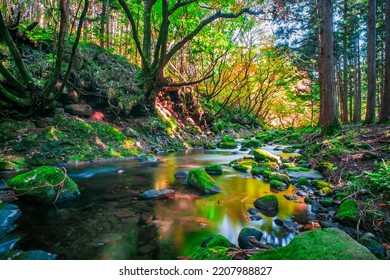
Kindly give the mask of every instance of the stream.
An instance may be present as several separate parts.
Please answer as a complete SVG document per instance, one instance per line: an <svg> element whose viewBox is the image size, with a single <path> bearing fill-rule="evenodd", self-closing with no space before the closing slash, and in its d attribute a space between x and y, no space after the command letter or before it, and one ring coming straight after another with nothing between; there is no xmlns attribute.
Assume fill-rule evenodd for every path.
<svg viewBox="0 0 390 280"><path fill-rule="evenodd" d="M16 229L6 236L6 240L20 239L15 248L23 250L39 249L58 254L58 259L172 259L190 255L193 248L199 245L213 234L221 234L228 238L232 243L236 244L240 230L244 227L253 227L261 230L264 234L261 241L281 246L287 245L296 234L273 223L276 218L305 224L310 218L310 208L302 200L289 201L282 195L296 192L296 188L292 185L285 191L274 193L270 188L269 184L248 174L236 171L228 165L230 161L244 157L248 152L232 153L232 150L187 150L187 151L157 155L159 163L141 163L135 160L105 163L94 163L67 167L68 175L75 180L80 189L81 195L79 199L55 205L41 206L18 203L23 213L22 217L18 220ZM219 194L208 196L199 196L181 180L174 178L176 172L204 166L211 163L223 164L223 174L213 177L222 190ZM258 221L250 221L248 209L253 207L253 203L258 197L275 193L279 200L279 211L276 217L269 217L259 214L262 219ZM176 193L175 198L160 200L139 200L137 196L144 191L152 189L159 189L172 188ZM274 150L272 146L262 148L285 158L291 156Z"/></svg>

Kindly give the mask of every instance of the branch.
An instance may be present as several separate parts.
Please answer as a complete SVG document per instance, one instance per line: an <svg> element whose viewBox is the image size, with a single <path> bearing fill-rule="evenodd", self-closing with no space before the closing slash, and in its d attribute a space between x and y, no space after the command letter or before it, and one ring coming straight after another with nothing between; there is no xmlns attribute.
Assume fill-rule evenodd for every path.
<svg viewBox="0 0 390 280"><path fill-rule="evenodd" d="M63 91L68 81L69 76L71 72L72 67L79 41L80 41L81 34L84 20L88 11L89 4L89 0L84 0L84 7L81 15L79 21L78 28L76 34L76 39L73 44L71 54L67 68L67 70L64 78L60 88L55 95L49 98L49 102L56 100Z"/></svg>
<svg viewBox="0 0 390 280"><path fill-rule="evenodd" d="M28 107L30 106L30 102L29 99L21 98L16 96L12 94L0 84L0 96L2 96L11 101L19 106L24 107Z"/></svg>
<svg viewBox="0 0 390 280"><path fill-rule="evenodd" d="M1 11L0 14L0 33L2 37L5 41L15 61L15 63L21 75L23 80L27 86L33 86L33 80L24 63L21 55L6 26Z"/></svg>
<svg viewBox="0 0 390 280"><path fill-rule="evenodd" d="M214 76L212 75L214 74L210 74L204 77L199 80L195 81L182 83L178 83L168 84L168 85L163 87L163 89L168 88L177 88L185 86L189 86L193 85L198 84Z"/></svg>
<svg viewBox="0 0 390 280"><path fill-rule="evenodd" d="M214 21L218 19L224 18L229 19L237 18L243 14L246 13L252 15L259 15L265 13L262 11L253 11L249 8L245 8L236 13L223 13L219 11L205 19L189 34L174 46L168 53L165 59L165 66L168 61L172 58L174 54L182 48L186 43L192 39L206 26ZM119 0L122 1L124 0Z"/></svg>
<svg viewBox="0 0 390 280"><path fill-rule="evenodd" d="M143 52L139 38L138 32L134 18L130 10L128 5L126 4L124 0L118 0L120 4L123 8L127 17L130 22L132 30L133 40L135 41L136 47L140 55L142 60L143 68L148 71L149 69L149 65Z"/></svg>
<svg viewBox="0 0 390 280"><path fill-rule="evenodd" d="M178 0L176 4L170 9L169 10L168 15L169 13L169 17L171 15L177 10L181 7L188 5L189 5L196 2L196 0L191 0L182 2L181 0Z"/></svg>
<svg viewBox="0 0 390 280"><path fill-rule="evenodd" d="M66 0L60 0L60 11L61 13L60 26L58 42L57 51L57 55L55 65L55 67L53 71L52 76L46 85L44 91L43 89L42 95L43 97L48 96L49 96L51 92L54 88L58 80L61 70L63 51L64 53L64 44L66 28L67 20L66 4Z"/></svg>
<svg viewBox="0 0 390 280"><path fill-rule="evenodd" d="M8 85L9 85L16 90L22 92L26 91L25 90L24 86L12 75L4 65L0 62L0 73L5 79Z"/></svg>

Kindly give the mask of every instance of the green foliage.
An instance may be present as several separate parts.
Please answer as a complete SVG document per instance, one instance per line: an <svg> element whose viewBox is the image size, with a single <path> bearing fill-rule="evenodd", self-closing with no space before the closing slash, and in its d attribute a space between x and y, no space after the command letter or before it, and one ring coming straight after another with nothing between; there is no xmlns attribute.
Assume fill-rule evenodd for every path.
<svg viewBox="0 0 390 280"><path fill-rule="evenodd" d="M385 162L381 162L383 163L376 163L374 172L368 172L364 174L367 179L370 187L374 193L384 193L388 195L390 195L390 164Z"/></svg>

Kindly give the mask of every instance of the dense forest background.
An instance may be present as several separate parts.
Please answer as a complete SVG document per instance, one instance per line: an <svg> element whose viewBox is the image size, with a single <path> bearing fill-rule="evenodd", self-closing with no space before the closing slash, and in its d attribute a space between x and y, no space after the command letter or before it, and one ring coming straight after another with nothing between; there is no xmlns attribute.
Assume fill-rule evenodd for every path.
<svg viewBox="0 0 390 280"><path fill-rule="evenodd" d="M389 117L389 16L390 2L385 0L331 1L237 1L147 0L141 1L119 0L57 0L3 0L1 6L1 43L0 88L2 109L17 109L18 114L39 114L50 109L63 92L75 91L87 94L90 89L81 83L77 67L85 49L92 48L91 43L99 45L103 50L120 56L134 66L133 77L127 80L111 80L102 94L124 114L144 115L154 111L155 103L159 96L176 91L180 95L173 102L182 106L180 110L185 111L190 108L183 108L188 97L197 104L198 122L228 121L242 123L259 122L264 125L284 128L320 124L324 127L337 123L387 121ZM107 76L112 69L108 68L91 74L96 78Z"/></svg>

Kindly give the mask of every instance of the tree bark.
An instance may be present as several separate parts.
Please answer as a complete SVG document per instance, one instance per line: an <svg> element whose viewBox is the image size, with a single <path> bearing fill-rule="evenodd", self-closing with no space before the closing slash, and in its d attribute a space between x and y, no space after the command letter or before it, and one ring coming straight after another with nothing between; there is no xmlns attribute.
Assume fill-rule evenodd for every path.
<svg viewBox="0 0 390 280"><path fill-rule="evenodd" d="M333 34L332 29L333 23L332 14L333 0L320 0L321 12L320 42L319 51L319 67L320 99L320 116L319 123L322 127L325 133L331 133L338 121L337 115L334 78L335 80L334 69L333 40Z"/></svg>
<svg viewBox="0 0 390 280"><path fill-rule="evenodd" d="M368 22L367 27L368 31L367 36L367 56L368 78L368 89L367 96L366 115L365 119L366 123L373 123L375 118L376 96L376 0L368 0Z"/></svg>
<svg viewBox="0 0 390 280"><path fill-rule="evenodd" d="M341 122L345 124L346 123L348 122L348 67L348 35L347 14L347 10L348 6L347 4L348 0L344 0L343 16L344 21L343 30L344 31L343 38L343 89L341 92L340 100L341 118Z"/></svg>
<svg viewBox="0 0 390 280"><path fill-rule="evenodd" d="M360 72L360 56L359 37L359 33L358 33L355 40L354 47L354 102L353 121L356 123L360 121L361 121L361 88L360 81L361 83Z"/></svg>
<svg viewBox="0 0 390 280"><path fill-rule="evenodd" d="M381 108L381 112L379 120L381 123L386 122L390 120L390 0L386 0L386 16L385 21L386 26L385 31L386 29L385 42L385 82L382 100Z"/></svg>

